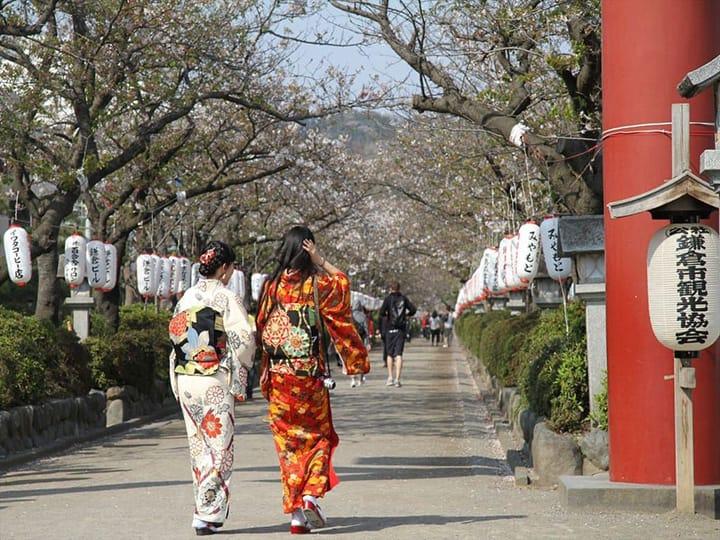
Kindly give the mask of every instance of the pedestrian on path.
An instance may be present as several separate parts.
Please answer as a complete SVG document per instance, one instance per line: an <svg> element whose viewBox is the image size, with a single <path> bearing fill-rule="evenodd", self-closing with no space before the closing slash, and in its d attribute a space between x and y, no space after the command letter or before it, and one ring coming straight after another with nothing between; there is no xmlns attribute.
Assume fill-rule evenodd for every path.
<svg viewBox="0 0 720 540"><path fill-rule="evenodd" d="M442 321L436 310L433 311L429 319L429 323L431 334L431 346L439 346L441 341L442 327Z"/></svg>
<svg viewBox="0 0 720 540"><path fill-rule="evenodd" d="M402 358L408 323L408 318L415 314L416 308L405 295L400 292L400 286L399 282L393 282L390 287L391 293L386 297L380 310L380 317L387 317L386 330L386 354L388 373L387 386L401 387Z"/></svg>
<svg viewBox="0 0 720 540"><path fill-rule="evenodd" d="M169 333L173 348L170 358L169 372L172 390L181 406L189 442L195 504L192 525L197 535L213 535L224 524L229 512L230 486L234 457L234 402L245 400L248 370L252 367L255 347L255 338L245 310L238 297L225 287L233 274L234 253L225 242L211 241L201 256L199 271L201 277L196 285L188 289L178 303L169 326Z"/></svg>
<svg viewBox="0 0 720 540"><path fill-rule="evenodd" d="M454 315L452 311L448 311L444 322L445 342L444 347L451 347L452 345L453 334L454 322Z"/></svg>
<svg viewBox="0 0 720 540"><path fill-rule="evenodd" d="M367 352L355 328L350 309L350 286L348 277L319 254L311 230L297 225L286 232L278 253L278 266L264 287L257 320L258 330L263 349L261 388L269 404L269 421L279 459L283 492L283 512L291 514L290 533L303 534L327 524L318 501L339 482L332 465L332 457L339 440L333 426L328 387L335 384L327 376L327 363L323 333L326 329L341 357L348 375L364 374L370 370Z"/></svg>

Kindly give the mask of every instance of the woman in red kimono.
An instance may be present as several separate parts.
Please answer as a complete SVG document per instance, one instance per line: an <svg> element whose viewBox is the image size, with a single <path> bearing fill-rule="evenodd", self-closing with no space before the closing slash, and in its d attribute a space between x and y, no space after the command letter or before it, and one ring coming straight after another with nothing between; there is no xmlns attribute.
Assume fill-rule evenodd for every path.
<svg viewBox="0 0 720 540"><path fill-rule="evenodd" d="M339 441L333 426L328 390L324 384L327 371L323 328L327 331L342 359L348 375L363 374L369 371L368 354L353 324L350 306L350 286L348 277L318 253L312 232L308 228L295 226L286 233L278 253L279 266L266 283L259 304L257 323L258 335L263 348L261 388L269 404L269 419L279 459L283 489L283 511L291 515L290 533L303 534L327 524L317 500L338 483L332 464L332 455Z"/></svg>

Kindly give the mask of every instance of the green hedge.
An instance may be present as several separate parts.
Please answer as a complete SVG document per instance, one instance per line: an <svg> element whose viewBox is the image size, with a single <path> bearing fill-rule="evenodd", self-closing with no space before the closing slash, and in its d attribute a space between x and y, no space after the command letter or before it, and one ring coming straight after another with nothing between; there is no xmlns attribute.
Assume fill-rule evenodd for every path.
<svg viewBox="0 0 720 540"><path fill-rule="evenodd" d="M457 321L457 332L462 342L504 386L517 386L531 409L548 420L558 431L577 431L587 421L589 406L587 380L584 304L580 302L568 303L568 320L569 332L566 333L565 318L562 308L512 316L504 311L482 314L467 312Z"/></svg>
<svg viewBox="0 0 720 540"><path fill-rule="evenodd" d="M91 384L87 352L72 333L63 328L55 328L51 324L0 306L0 389L0 409L37 402L52 398L67 397L87 393Z"/></svg>
<svg viewBox="0 0 720 540"><path fill-rule="evenodd" d="M168 324L171 317L169 312L163 311L157 314L154 308L138 304L122 307L120 311L120 323L116 335L109 334L106 326L100 326L85 343L90 353L90 367L92 372L93 386L103 389L119 385L132 385L142 392L147 393L151 391L154 379L168 380L168 359L170 347L167 331Z"/></svg>
<svg viewBox="0 0 720 540"><path fill-rule="evenodd" d="M119 331L113 335L101 317L92 314L92 335L81 345L75 335L63 326L56 328L52 324L0 306L0 409L21 405L39 403L48 399L84 395L92 387L104 390L111 386L128 384L147 394L151 394L155 378L167 381L170 346L167 334L170 313L163 311L157 314L153 308L146 310L141 304L121 308Z"/></svg>

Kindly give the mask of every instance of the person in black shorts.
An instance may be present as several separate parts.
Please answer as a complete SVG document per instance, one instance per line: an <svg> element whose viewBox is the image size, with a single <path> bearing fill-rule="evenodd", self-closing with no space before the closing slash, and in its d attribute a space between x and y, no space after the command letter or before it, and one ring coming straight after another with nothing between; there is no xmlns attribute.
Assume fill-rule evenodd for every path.
<svg viewBox="0 0 720 540"><path fill-rule="evenodd" d="M400 292L400 286L398 282L393 282L390 287L391 292L385 299L381 308L379 315L387 318L385 333L385 344L388 373L387 386L401 387L402 358L408 323L408 318L415 314L416 308L405 295ZM393 373L393 363L395 368Z"/></svg>

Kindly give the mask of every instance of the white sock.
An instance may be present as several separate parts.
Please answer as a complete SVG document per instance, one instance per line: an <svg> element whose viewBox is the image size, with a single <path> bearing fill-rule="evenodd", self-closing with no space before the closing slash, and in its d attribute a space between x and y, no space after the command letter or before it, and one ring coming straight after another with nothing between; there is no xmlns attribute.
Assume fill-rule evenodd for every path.
<svg viewBox="0 0 720 540"><path fill-rule="evenodd" d="M308 501L313 503L313 504L317 506L318 505L318 501L317 498L311 495L304 495L303 498L304 501Z"/></svg>
<svg viewBox="0 0 720 540"><path fill-rule="evenodd" d="M306 526L306 522L304 514L301 509L297 509L292 513L291 520L291 525L300 526Z"/></svg>

